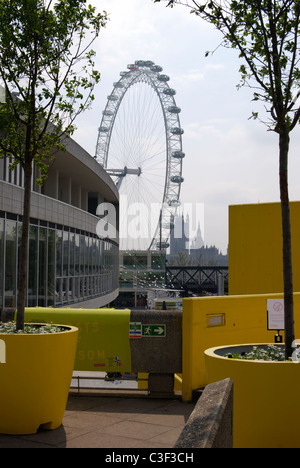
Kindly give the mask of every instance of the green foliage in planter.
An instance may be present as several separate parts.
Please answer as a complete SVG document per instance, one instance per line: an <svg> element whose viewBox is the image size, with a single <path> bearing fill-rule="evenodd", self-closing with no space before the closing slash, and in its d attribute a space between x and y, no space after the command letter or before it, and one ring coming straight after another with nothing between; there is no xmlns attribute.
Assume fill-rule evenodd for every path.
<svg viewBox="0 0 300 468"><path fill-rule="evenodd" d="M233 359L251 360L268 361L285 361L285 346L267 345L265 346L253 346L253 350L249 352L245 353L246 352L238 353L228 353L226 357Z"/></svg>
<svg viewBox="0 0 300 468"><path fill-rule="evenodd" d="M29 324L25 324L24 330L17 330L16 323L14 322L7 322L5 323L0 323L0 333L7 334L44 334L59 333L67 329L66 327L59 326L51 324L39 325Z"/></svg>

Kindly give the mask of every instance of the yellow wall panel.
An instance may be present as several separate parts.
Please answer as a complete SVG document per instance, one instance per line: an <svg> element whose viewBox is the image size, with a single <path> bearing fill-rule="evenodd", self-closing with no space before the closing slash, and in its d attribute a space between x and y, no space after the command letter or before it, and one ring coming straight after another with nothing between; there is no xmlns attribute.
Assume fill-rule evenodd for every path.
<svg viewBox="0 0 300 468"><path fill-rule="evenodd" d="M239 205L229 207L229 295L275 293L279 293L283 291L281 211L280 203L269 203L265 204ZM291 202L292 251L293 255L294 285L294 291L300 291L300 202Z"/></svg>

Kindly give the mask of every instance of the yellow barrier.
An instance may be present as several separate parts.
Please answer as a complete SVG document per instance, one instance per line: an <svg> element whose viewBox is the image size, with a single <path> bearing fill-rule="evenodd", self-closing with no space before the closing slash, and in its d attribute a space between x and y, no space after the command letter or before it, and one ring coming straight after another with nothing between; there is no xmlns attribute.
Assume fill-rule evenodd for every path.
<svg viewBox="0 0 300 468"><path fill-rule="evenodd" d="M25 321L28 323L55 323L65 325L71 325L79 328L79 336L74 370L81 371L129 372L131 372L131 356L129 334L130 310L100 309L73 309L69 308L63 309L41 308L26 308L25 313Z"/></svg>
<svg viewBox="0 0 300 468"><path fill-rule="evenodd" d="M207 385L205 370L204 351L209 348L226 345L254 343L274 343L274 336L276 332L267 330L267 299L283 298L283 294L265 294L253 296L236 296L193 298L184 299L183 304L183 350L182 396L184 401L190 401L192 397L192 391ZM295 328L296 338L300 337L300 293L294 293L295 309Z"/></svg>
<svg viewBox="0 0 300 468"><path fill-rule="evenodd" d="M35 434L40 426L48 430L54 430L61 425L65 411L71 380L78 335L78 329L71 327L66 333L32 334L26 336L22 334L1 334L2 338L5 342L7 355L5 365L0 365L0 434Z"/></svg>
<svg viewBox="0 0 300 468"><path fill-rule="evenodd" d="M206 369L209 383L217 382L229 377L233 380L233 392L234 396L233 411L233 448L300 448L300 442L298 428L298 422L300 418L299 391L300 383L300 372L299 363L292 362L264 361L250 361L238 359L228 359L222 354L228 352L234 353L234 348L230 347L220 348L211 348L205 352Z"/></svg>

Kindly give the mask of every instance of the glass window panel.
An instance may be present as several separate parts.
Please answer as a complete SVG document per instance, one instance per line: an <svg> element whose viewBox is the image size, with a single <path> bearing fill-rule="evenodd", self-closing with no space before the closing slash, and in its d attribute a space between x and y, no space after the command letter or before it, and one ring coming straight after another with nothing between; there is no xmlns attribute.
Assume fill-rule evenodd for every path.
<svg viewBox="0 0 300 468"><path fill-rule="evenodd" d="M89 274L89 237L87 236L85 236L85 265L84 272L85 274Z"/></svg>
<svg viewBox="0 0 300 468"><path fill-rule="evenodd" d="M56 273L57 277L61 277L62 275L62 232L61 230L57 230L56 233Z"/></svg>
<svg viewBox="0 0 300 468"><path fill-rule="evenodd" d="M75 274L78 275L80 274L80 238L79 234L75 234Z"/></svg>
<svg viewBox="0 0 300 468"><path fill-rule="evenodd" d="M99 271L101 272L103 270L104 266L104 243L101 239L100 241L99 252L100 257L99 260Z"/></svg>
<svg viewBox="0 0 300 468"><path fill-rule="evenodd" d="M75 278L74 276L69 278L69 293L68 302L74 302L75 292Z"/></svg>
<svg viewBox="0 0 300 468"><path fill-rule="evenodd" d="M22 224L20 221L17 226L17 263L18 261L17 269L17 273L19 270L20 255L21 249L22 231ZM17 285L18 287L18 281L16 281Z"/></svg>
<svg viewBox="0 0 300 468"><path fill-rule="evenodd" d="M45 307L47 303L46 301L47 279L47 230L44 228L40 228L39 231L39 267L38 290L38 305L44 307Z"/></svg>
<svg viewBox="0 0 300 468"><path fill-rule="evenodd" d="M81 277L80 280L80 298L83 299L84 297L85 284L85 280L84 277Z"/></svg>
<svg viewBox="0 0 300 468"><path fill-rule="evenodd" d="M94 295L94 278L92 275L89 279L89 295L92 296Z"/></svg>
<svg viewBox="0 0 300 468"><path fill-rule="evenodd" d="M4 245L4 220L2 219L0 219L0 307L4 306L3 305L3 282L4 278L3 274L4 268L4 263L3 265L4 259L3 251Z"/></svg>
<svg viewBox="0 0 300 468"><path fill-rule="evenodd" d="M64 231L63 234L63 275L64 277L69 276L69 232Z"/></svg>
<svg viewBox="0 0 300 468"><path fill-rule="evenodd" d="M55 305L55 231L49 228L48 233L48 281L47 285L48 289L48 297L47 306L51 306Z"/></svg>
<svg viewBox="0 0 300 468"><path fill-rule="evenodd" d="M69 272L70 276L74 276L75 274L75 233L70 233L70 267Z"/></svg>
<svg viewBox="0 0 300 468"><path fill-rule="evenodd" d="M137 254L131 253L133 254L124 254L123 257L123 262L124 268L129 269L135 269L139 270L143 269L147 269L147 254Z"/></svg>
<svg viewBox="0 0 300 468"><path fill-rule="evenodd" d="M29 256L28 279L28 307L38 306L37 289L38 281L37 277L38 271L37 267L38 263L38 226L30 226L29 237Z"/></svg>
<svg viewBox="0 0 300 468"><path fill-rule="evenodd" d="M133 288L133 274L135 273L127 272L121 272L120 275L120 288Z"/></svg>
<svg viewBox="0 0 300 468"><path fill-rule="evenodd" d="M97 243L96 239L92 239L92 274L94 274L96 273L97 255Z"/></svg>
<svg viewBox="0 0 300 468"><path fill-rule="evenodd" d="M130 254L124 254L123 257L123 262L124 268L128 269L132 269L136 267L135 266L134 256Z"/></svg>
<svg viewBox="0 0 300 468"><path fill-rule="evenodd" d="M74 298L75 302L78 302L80 298L80 279L77 275L74 279Z"/></svg>
<svg viewBox="0 0 300 468"><path fill-rule="evenodd" d="M151 268L154 270L165 270L165 262L166 260L165 255L157 254L152 254L151 257Z"/></svg>
<svg viewBox="0 0 300 468"><path fill-rule="evenodd" d="M63 278L63 303L68 302L69 298L69 278Z"/></svg>
<svg viewBox="0 0 300 468"><path fill-rule="evenodd" d="M147 254L143 255L142 254L138 255L135 255L135 260L137 267L137 269L147 269Z"/></svg>
<svg viewBox="0 0 300 468"><path fill-rule="evenodd" d="M17 230L17 223L13 221L9 221L7 220L5 224L5 283L5 307L16 307L16 244L17 238L16 234Z"/></svg>
<svg viewBox="0 0 300 468"><path fill-rule="evenodd" d="M62 278L58 278L56 281L56 305L61 305L63 301L63 291L62 282Z"/></svg>
<svg viewBox="0 0 300 468"><path fill-rule="evenodd" d="M85 236L81 235L80 238L80 274L83 275L85 274L85 240Z"/></svg>

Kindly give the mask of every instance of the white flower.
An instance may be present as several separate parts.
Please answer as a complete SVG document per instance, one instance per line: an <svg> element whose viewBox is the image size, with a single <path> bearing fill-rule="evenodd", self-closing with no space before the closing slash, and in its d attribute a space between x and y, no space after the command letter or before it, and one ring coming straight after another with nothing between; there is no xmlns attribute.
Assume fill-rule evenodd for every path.
<svg viewBox="0 0 300 468"><path fill-rule="evenodd" d="M236 359L250 360L265 361L285 361L285 348L281 346L271 345L262 347L254 346L251 352L241 354L237 353L232 356Z"/></svg>

